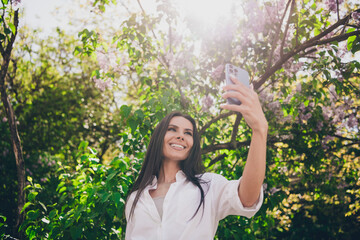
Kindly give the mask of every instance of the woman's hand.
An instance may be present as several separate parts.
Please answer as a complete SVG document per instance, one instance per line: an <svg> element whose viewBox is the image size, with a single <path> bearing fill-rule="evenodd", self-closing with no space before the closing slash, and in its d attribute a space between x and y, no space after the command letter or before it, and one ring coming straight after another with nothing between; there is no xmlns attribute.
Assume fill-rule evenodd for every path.
<svg viewBox="0 0 360 240"><path fill-rule="evenodd" d="M221 108L238 112L240 112L249 126L253 131L267 132L268 124L264 114L257 94L252 87L248 88L246 86L233 76L230 77L234 84L232 85L227 85L223 87L226 92L221 96L226 99L230 97L235 98L241 101L241 105L225 104L220 105ZM232 89L234 91L228 91Z"/></svg>

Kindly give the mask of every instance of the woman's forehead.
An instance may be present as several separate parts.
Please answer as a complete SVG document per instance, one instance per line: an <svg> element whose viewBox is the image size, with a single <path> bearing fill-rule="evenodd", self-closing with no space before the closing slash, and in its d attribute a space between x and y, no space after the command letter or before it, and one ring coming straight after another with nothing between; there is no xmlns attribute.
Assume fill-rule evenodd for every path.
<svg viewBox="0 0 360 240"><path fill-rule="evenodd" d="M193 126L191 122L187 119L181 116L176 116L174 117L170 120L169 125L174 125L178 127L188 129L193 130Z"/></svg>

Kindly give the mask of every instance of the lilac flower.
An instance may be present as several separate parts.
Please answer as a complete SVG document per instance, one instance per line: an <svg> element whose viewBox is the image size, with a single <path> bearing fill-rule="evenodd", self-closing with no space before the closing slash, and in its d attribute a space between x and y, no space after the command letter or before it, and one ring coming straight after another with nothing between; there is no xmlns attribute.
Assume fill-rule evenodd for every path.
<svg viewBox="0 0 360 240"><path fill-rule="evenodd" d="M220 65L219 64L211 74L211 77L214 79L220 79L222 74L224 70L224 66L225 65L221 64Z"/></svg>
<svg viewBox="0 0 360 240"><path fill-rule="evenodd" d="M337 4L339 4L340 5L344 0L327 0L326 3L330 11L337 11ZM336 2L338 1L338 3Z"/></svg>
<svg viewBox="0 0 360 240"><path fill-rule="evenodd" d="M348 120L347 124L349 128L352 128L357 127L358 123L357 119L356 118L355 114L351 114L348 119Z"/></svg>
<svg viewBox="0 0 360 240"><path fill-rule="evenodd" d="M296 87L296 91L298 92L302 92L301 91L302 88L301 83L298 83Z"/></svg>
<svg viewBox="0 0 360 240"><path fill-rule="evenodd" d="M213 100L210 95L206 95L208 96L204 96L202 99L203 110L205 111L209 110L209 109L213 104Z"/></svg>
<svg viewBox="0 0 360 240"><path fill-rule="evenodd" d="M7 122L8 119L5 117L3 117L2 121L5 122Z"/></svg>
<svg viewBox="0 0 360 240"><path fill-rule="evenodd" d="M109 51L106 53L102 51L98 51L96 52L97 56L97 60L100 67L100 69L101 69L106 72L109 71L110 68L114 68L117 66L116 59L117 61L116 55L114 51Z"/></svg>
<svg viewBox="0 0 360 240"><path fill-rule="evenodd" d="M322 114L325 120L328 121L332 116L332 112L329 107L322 106Z"/></svg>
<svg viewBox="0 0 360 240"><path fill-rule="evenodd" d="M340 82L343 82L344 78L340 70L336 69L335 72L335 74L337 78Z"/></svg>
<svg viewBox="0 0 360 240"><path fill-rule="evenodd" d="M306 120L305 121L309 120L312 116L312 114L310 113L308 113L302 116L302 120Z"/></svg>
<svg viewBox="0 0 360 240"><path fill-rule="evenodd" d="M21 0L13 0L11 1L12 5L12 6L15 11L18 10L21 4Z"/></svg>
<svg viewBox="0 0 360 240"><path fill-rule="evenodd" d="M109 79L105 81L94 76L93 79L95 83L95 86L102 91L105 91L107 88L112 89L113 85L113 83L111 79Z"/></svg>
<svg viewBox="0 0 360 240"><path fill-rule="evenodd" d="M272 102L268 104L268 107L270 111L275 112L280 108L280 104L278 100L273 102Z"/></svg>
<svg viewBox="0 0 360 240"><path fill-rule="evenodd" d="M328 135L326 136L325 137L321 143L321 144L324 150L325 148L325 150L329 149L329 146L327 144L328 142L333 140L335 138L333 137Z"/></svg>
<svg viewBox="0 0 360 240"><path fill-rule="evenodd" d="M98 51L96 52L97 56L97 60L100 67L100 69L104 70L106 72L108 70L109 66L108 60L106 56L103 52Z"/></svg>
<svg viewBox="0 0 360 240"><path fill-rule="evenodd" d="M352 14L352 18L356 21L360 22L360 12L353 12Z"/></svg>
<svg viewBox="0 0 360 240"><path fill-rule="evenodd" d="M321 121L317 122L317 124L315 130L317 132L321 130L323 126L323 122Z"/></svg>

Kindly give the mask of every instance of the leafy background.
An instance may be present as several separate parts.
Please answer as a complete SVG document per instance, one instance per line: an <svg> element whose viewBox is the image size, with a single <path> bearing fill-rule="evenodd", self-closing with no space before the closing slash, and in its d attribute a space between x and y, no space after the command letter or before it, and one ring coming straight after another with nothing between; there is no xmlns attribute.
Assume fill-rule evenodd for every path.
<svg viewBox="0 0 360 240"><path fill-rule="evenodd" d="M127 193L138 173L152 132L157 123L170 111L179 110L190 114L196 119L202 137L203 161L208 171L219 173L232 180L241 177L252 133L239 115L219 110L224 64L231 63L247 70L262 102L269 125L266 178L264 183L265 199L261 210L251 219L231 215L220 222L215 239L355 239L360 230L359 117L360 82L359 78L360 20L359 3L351 1L234 1L230 12L207 24L198 16L183 15L174 1L158 0L154 2L155 11L149 11L141 1L114 1L102 0L88 1L87 5L96 18L109 18L110 9L120 5L124 11L121 25L102 25L81 30L75 35L67 33L59 28L54 35L41 40L38 30L12 24L19 1L2 1L3 11L1 34L1 43L4 49L11 35L18 31L4 83L1 87L7 92L15 113L26 168L26 201L23 208L24 220L20 227L16 227L18 196L18 174L12 147L8 116L2 104L0 110L0 202L0 234L1 238L46 239L123 239L126 225L123 211Z"/></svg>

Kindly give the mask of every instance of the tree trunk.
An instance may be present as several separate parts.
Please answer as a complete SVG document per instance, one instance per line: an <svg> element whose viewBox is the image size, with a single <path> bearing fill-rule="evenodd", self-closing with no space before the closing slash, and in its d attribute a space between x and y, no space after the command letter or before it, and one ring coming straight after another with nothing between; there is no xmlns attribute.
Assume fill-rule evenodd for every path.
<svg viewBox="0 0 360 240"><path fill-rule="evenodd" d="M11 143L15 157L17 170L18 187L18 191L17 216L16 223L14 227L14 233L17 233L17 230L23 221L24 219L24 214L20 212L23 208L25 203L25 194L24 190L25 184L25 165L22 150L21 142L16 124L16 121L13 109L8 97L5 89L4 84L0 84L1 88L1 99L5 109L8 119L11 135ZM3 83L4 81L1 75L0 83Z"/></svg>
<svg viewBox="0 0 360 240"><path fill-rule="evenodd" d="M25 203L25 194L24 190L25 184L25 165L22 150L21 141L19 136L15 117L13 108L9 99L6 89L5 79L7 74L14 42L17 34L18 22L18 10L14 12L14 19L15 32L12 33L10 38L6 46L1 45L0 48L1 54L3 58L3 62L1 63L0 78L0 84L1 100L4 106L6 114L8 118L8 123L10 128L11 138L11 143L15 157L17 170L18 187L17 210L17 216L16 223L14 227L14 234L22 240L22 234L18 234L18 229L22 223L24 219L24 213L21 213Z"/></svg>

